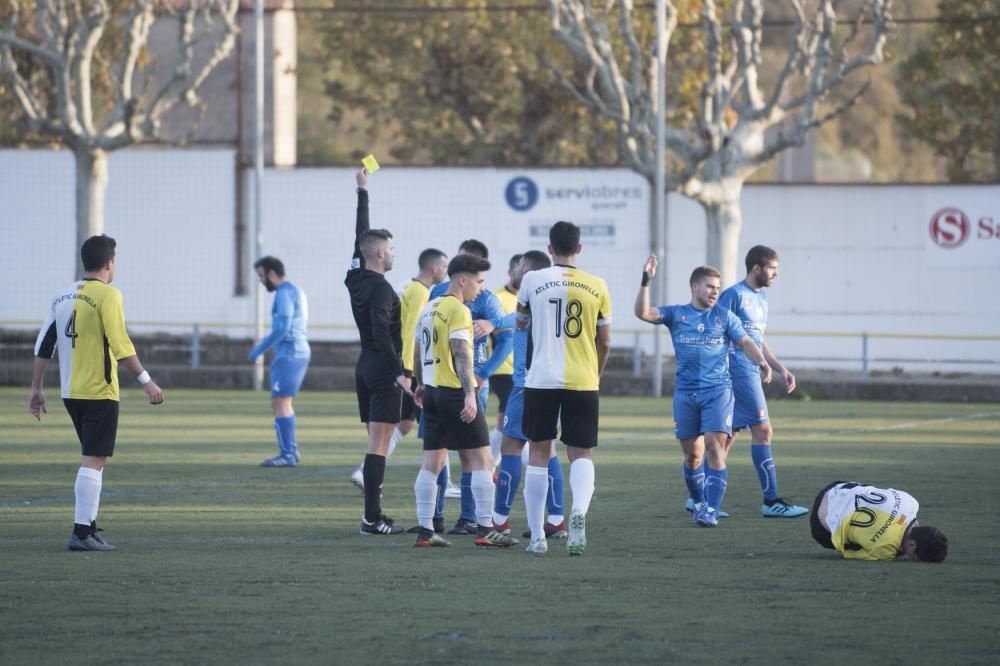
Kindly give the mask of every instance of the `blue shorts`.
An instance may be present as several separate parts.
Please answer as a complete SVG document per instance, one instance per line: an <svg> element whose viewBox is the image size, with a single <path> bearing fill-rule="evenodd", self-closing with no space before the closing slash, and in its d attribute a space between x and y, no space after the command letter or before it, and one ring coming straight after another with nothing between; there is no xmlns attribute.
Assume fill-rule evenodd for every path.
<svg viewBox="0 0 1000 666"><path fill-rule="evenodd" d="M277 357L273 360L270 370L271 397L292 397L296 396L301 386L310 362L310 356L303 357Z"/></svg>
<svg viewBox="0 0 1000 666"><path fill-rule="evenodd" d="M679 389L675 390L673 400L673 409L676 438L682 440L693 439L706 432L724 432L731 437L732 433L734 396L731 386L723 386L700 391L686 391Z"/></svg>
<svg viewBox="0 0 1000 666"><path fill-rule="evenodd" d="M524 386L514 386L511 391L508 397L505 412L504 410L503 435L517 440L526 441L527 439L522 430L522 426L524 403Z"/></svg>
<svg viewBox="0 0 1000 666"><path fill-rule="evenodd" d="M764 423L769 420L765 396L759 375L754 375L732 378L735 403L733 414L733 427L737 430Z"/></svg>

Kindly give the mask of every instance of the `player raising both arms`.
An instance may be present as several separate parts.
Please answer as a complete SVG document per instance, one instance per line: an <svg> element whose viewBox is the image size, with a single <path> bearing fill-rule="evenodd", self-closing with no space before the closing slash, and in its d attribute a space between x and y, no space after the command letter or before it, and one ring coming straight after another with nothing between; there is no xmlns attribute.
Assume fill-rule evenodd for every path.
<svg viewBox="0 0 1000 666"><path fill-rule="evenodd" d="M692 296L691 304L650 307L648 284L657 270L657 257L653 254L644 262L642 282L634 304L634 315L647 322L669 327L675 351L677 367L673 406L675 435L680 442L684 457L683 475L694 504L693 523L707 527L717 527L720 506L726 490L728 475L726 464L732 434L733 394L728 365L728 346L730 342L739 346L751 361L760 367L762 380L767 384L771 379L771 370L761 351L747 335L737 317L717 304L720 288L720 274L714 267L702 266L694 270L689 280ZM702 471L703 460L707 456L707 469Z"/></svg>
<svg viewBox="0 0 1000 666"><path fill-rule="evenodd" d="M611 348L611 300L605 281L576 267L576 258L581 251L580 228L570 222L560 221L551 226L549 251L555 265L525 274L518 294L517 327L531 327L531 351L525 385L522 428L529 441L529 463L526 469L524 495L531 541L526 550L539 555L547 552L544 513L548 484L548 468L552 442L558 436L565 445L570 464L570 481L572 504L568 527L567 551L571 555L581 555L586 545L585 519L595 488L595 470L591 450L598 445L599 382Z"/></svg>

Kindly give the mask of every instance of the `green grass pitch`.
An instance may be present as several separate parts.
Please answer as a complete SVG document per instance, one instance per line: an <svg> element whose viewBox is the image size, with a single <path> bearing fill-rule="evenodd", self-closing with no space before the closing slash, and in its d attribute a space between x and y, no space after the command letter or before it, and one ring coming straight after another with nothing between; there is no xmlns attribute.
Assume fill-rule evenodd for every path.
<svg viewBox="0 0 1000 666"><path fill-rule="evenodd" d="M808 519L763 519L746 436L734 445L725 508L733 515L714 530L690 527L668 399L608 398L602 401L601 444L596 453L597 489L588 519L588 549L582 558L567 558L563 542L552 542L544 559L522 551L482 551L460 536L452 549L416 550L411 536L375 537L357 534L362 500L347 473L363 456L364 430L357 421L353 394L305 392L296 401L303 464L291 470L256 467L275 447L267 395L232 391L168 391L166 404L151 408L136 388L124 392L117 453L107 468L99 522L119 551L101 554L67 552L79 448L55 386L48 387L49 415L39 424L25 410L26 389L0 388L0 662L5 664L288 663L681 663L995 663L1000 635L1000 519L1000 405L775 401L771 403L780 491L800 503L810 504L819 488L839 478L907 489L921 502L921 521L940 528L952 539L949 560L942 564L848 562L817 546L809 536ZM384 508L404 526L414 523L412 487L420 455L418 439L406 438L388 464ZM520 496L511 519L518 534L525 526ZM457 501L449 500L447 520L457 517Z"/></svg>

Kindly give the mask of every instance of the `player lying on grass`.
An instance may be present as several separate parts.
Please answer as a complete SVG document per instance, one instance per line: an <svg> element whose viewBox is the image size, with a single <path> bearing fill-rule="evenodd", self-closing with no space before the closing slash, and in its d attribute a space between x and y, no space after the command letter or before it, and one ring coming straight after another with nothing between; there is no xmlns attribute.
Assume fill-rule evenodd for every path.
<svg viewBox="0 0 1000 666"><path fill-rule="evenodd" d="M877 560L891 560L901 556L924 562L942 562L947 556L948 538L935 527L918 525L917 516L919 502L909 494L892 488L884 489L855 482L836 481L822 489L815 500L810 518L812 537L825 548L840 551L846 559Z"/></svg>

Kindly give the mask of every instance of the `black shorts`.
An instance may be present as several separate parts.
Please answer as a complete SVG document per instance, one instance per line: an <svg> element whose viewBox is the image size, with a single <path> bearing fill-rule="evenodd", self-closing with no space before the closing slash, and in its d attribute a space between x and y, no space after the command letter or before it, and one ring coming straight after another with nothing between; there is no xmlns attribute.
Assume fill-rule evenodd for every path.
<svg viewBox="0 0 1000 666"><path fill-rule="evenodd" d="M543 389L526 387L524 393L524 410L522 424L523 433L532 441L544 441L559 438L565 445L581 448L594 448L598 445L599 399L599 391L583 391L564 389ZM561 436L557 431L557 422L561 427Z"/></svg>
<svg viewBox="0 0 1000 666"><path fill-rule="evenodd" d="M491 394L496 394L499 400L499 404L498 411L502 413L506 411L506 406L513 387L513 375L494 375L489 378L489 389Z"/></svg>
<svg viewBox="0 0 1000 666"><path fill-rule="evenodd" d="M402 390L395 381L395 377L390 377L378 363L370 360L363 352L356 366L355 378L360 420L365 423L372 422L398 424L400 420Z"/></svg>
<svg viewBox="0 0 1000 666"><path fill-rule="evenodd" d="M819 516L819 508L826 493L835 486L847 482L841 481L835 481L822 489L818 494L813 504L810 516L810 526L811 534L814 540L825 548L835 550L831 533L822 522Z"/></svg>
<svg viewBox="0 0 1000 666"><path fill-rule="evenodd" d="M416 405L413 398L409 394L403 393L401 399L400 420L418 420L420 416L420 410ZM411 377L410 384L411 391L416 388L416 379Z"/></svg>
<svg viewBox="0 0 1000 666"><path fill-rule="evenodd" d="M111 400L63 399L64 403L78 435L83 456L108 457L113 456L117 432L119 409L119 401Z"/></svg>
<svg viewBox="0 0 1000 666"><path fill-rule="evenodd" d="M423 397L422 423L424 430L424 451L431 451L443 449L458 450L482 448L489 445L489 433L481 404L477 401L477 415L471 423L464 423L459 416L464 406L464 390L455 388L425 386Z"/></svg>

